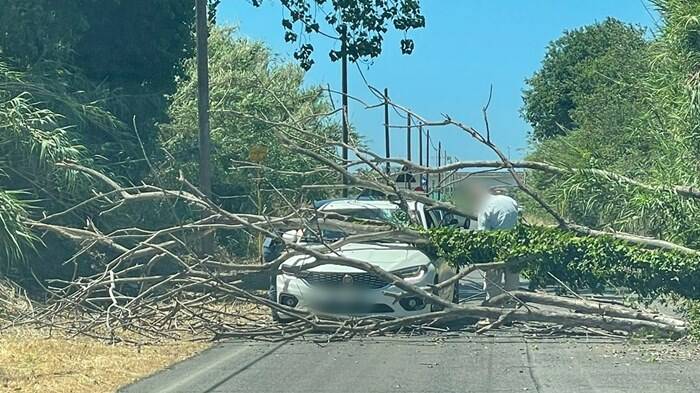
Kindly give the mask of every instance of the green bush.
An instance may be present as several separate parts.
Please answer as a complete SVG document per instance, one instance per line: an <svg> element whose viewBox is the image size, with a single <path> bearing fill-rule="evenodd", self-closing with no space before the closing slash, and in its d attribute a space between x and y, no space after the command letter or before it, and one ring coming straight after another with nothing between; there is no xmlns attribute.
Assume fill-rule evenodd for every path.
<svg viewBox="0 0 700 393"><path fill-rule="evenodd" d="M647 299L653 299L663 295L676 295L691 299L700 299L700 256L667 250L653 250L631 245L615 238L603 236L590 237L578 236L571 232L552 228L519 226L516 230L483 232L464 231L442 228L431 230L428 234L436 253L458 266L496 261L507 261L526 256L532 258L516 266L528 277L532 288L558 284L548 273L553 275L575 289L589 288L598 293L609 286L624 287Z"/></svg>

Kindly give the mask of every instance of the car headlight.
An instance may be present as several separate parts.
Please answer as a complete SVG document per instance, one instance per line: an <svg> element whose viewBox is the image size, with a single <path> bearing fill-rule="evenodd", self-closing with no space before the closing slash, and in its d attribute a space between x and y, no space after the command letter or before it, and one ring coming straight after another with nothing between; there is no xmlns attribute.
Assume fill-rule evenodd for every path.
<svg viewBox="0 0 700 393"><path fill-rule="evenodd" d="M391 272L395 275L403 279L408 280L412 280L412 281L421 279L427 272L428 270L427 266L423 265L418 265L420 266L415 266L401 269Z"/></svg>

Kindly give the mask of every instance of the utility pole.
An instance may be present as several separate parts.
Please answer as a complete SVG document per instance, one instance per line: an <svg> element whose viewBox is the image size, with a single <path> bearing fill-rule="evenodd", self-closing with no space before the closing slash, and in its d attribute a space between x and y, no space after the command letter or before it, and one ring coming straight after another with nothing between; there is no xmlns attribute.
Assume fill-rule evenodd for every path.
<svg viewBox="0 0 700 393"><path fill-rule="evenodd" d="M451 195L452 190L451 185L453 182L453 173L449 171L446 181L447 188L446 186L445 190L448 195ZM452 162L451 158L447 155L446 151L444 152L445 158L445 164L448 165L452 163Z"/></svg>
<svg viewBox="0 0 700 393"><path fill-rule="evenodd" d="M211 153L210 140L209 113L209 88L208 55L208 23L207 0L196 0L196 51L197 73L197 102L198 118L199 140L199 185L200 191L208 197L211 197L211 180L210 157ZM213 236L209 235L202 238L202 251L205 255L213 252L214 244L214 240Z"/></svg>
<svg viewBox="0 0 700 393"><path fill-rule="evenodd" d="M199 138L199 184L200 190L207 196L211 195L210 147L209 114L208 48L207 4L207 0L196 0L196 50L197 72L197 98Z"/></svg>
<svg viewBox="0 0 700 393"><path fill-rule="evenodd" d="M423 166L423 126L421 123L418 127L419 135L419 165Z"/></svg>
<svg viewBox="0 0 700 393"><path fill-rule="evenodd" d="M431 145L430 136L430 132L431 131L427 130L426 135L426 167L430 168L430 151ZM426 193L429 193L430 186L429 182L430 180L429 175L430 174L426 173Z"/></svg>
<svg viewBox="0 0 700 393"><path fill-rule="evenodd" d="M347 166L348 154L347 144L349 143L348 118L348 86L347 63L347 26L343 24L343 31L341 39L342 41L341 48L342 54L342 76L341 74L342 82L342 141L344 145L342 148L343 167ZM343 188L343 197L348 198L348 188ZM349 180L347 176L343 175L343 182L345 185L349 184Z"/></svg>
<svg viewBox="0 0 700 393"><path fill-rule="evenodd" d="M420 123L418 128L419 136L419 165L422 166L423 164L423 127L422 123ZM422 173L421 172L418 178L419 180L419 187L423 189L423 184L424 174Z"/></svg>
<svg viewBox="0 0 700 393"><path fill-rule="evenodd" d="M441 190L442 176L442 172L438 172L438 184L437 199L441 201ZM441 165L441 152L442 148L441 146L441 142L438 142L437 161L437 166L440 167Z"/></svg>
<svg viewBox="0 0 700 393"><path fill-rule="evenodd" d="M411 153L412 148L411 147L411 116L410 112L407 115L407 161L411 162L412 158ZM411 180L412 172L407 167L405 172L407 188L409 191L412 187Z"/></svg>
<svg viewBox="0 0 700 393"><path fill-rule="evenodd" d="M390 157L390 137L389 114L389 105L388 90L386 87L384 90L384 107L385 139L385 154L387 159L391 158ZM386 173L389 174L390 172L390 164L388 161L386 164Z"/></svg>
<svg viewBox="0 0 700 393"><path fill-rule="evenodd" d="M407 160L410 162L412 160L411 151L411 130L412 126L411 121L412 115L408 112L407 119Z"/></svg>

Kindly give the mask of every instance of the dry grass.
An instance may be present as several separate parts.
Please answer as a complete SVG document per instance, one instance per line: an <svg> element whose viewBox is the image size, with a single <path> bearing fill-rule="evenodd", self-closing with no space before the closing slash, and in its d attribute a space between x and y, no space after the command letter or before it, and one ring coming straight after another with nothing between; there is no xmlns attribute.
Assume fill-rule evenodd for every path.
<svg viewBox="0 0 700 393"><path fill-rule="evenodd" d="M112 345L99 341L86 338L49 338L34 330L14 330L0 333L0 392L69 392L73 393L88 392L113 392L120 386L129 383L163 368L170 364L187 358L206 347L207 344L188 342L149 346Z"/></svg>

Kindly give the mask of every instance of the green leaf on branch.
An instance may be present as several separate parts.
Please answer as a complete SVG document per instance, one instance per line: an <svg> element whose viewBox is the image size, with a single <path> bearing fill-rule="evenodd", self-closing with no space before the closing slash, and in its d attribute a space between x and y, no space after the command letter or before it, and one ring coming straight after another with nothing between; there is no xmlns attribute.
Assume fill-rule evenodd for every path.
<svg viewBox="0 0 700 393"><path fill-rule="evenodd" d="M533 256L517 266L530 281L531 288L558 284L553 275L575 289L589 288L599 293L610 285L626 288L645 298L652 299L662 295L676 295L691 299L700 299L700 257L672 251L647 249L629 244L611 237L581 237L571 232L553 228L522 226L514 230L483 232L463 231L445 228L433 229L428 232L435 253L457 266L498 261L507 261L526 256Z"/></svg>

